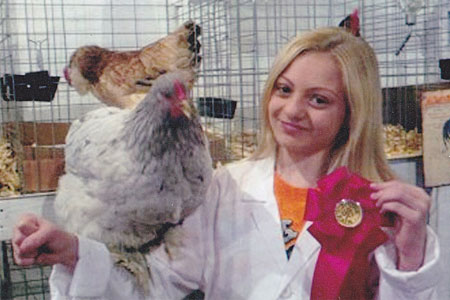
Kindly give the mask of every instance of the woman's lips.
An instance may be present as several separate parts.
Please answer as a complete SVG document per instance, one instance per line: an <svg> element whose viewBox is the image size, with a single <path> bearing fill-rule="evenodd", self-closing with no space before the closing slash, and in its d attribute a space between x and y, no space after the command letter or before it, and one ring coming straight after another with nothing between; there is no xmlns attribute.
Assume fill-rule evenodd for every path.
<svg viewBox="0 0 450 300"><path fill-rule="evenodd" d="M280 121L281 124L283 129L286 133L291 135L298 134L301 132L306 130L306 128L300 125L293 123L284 121Z"/></svg>

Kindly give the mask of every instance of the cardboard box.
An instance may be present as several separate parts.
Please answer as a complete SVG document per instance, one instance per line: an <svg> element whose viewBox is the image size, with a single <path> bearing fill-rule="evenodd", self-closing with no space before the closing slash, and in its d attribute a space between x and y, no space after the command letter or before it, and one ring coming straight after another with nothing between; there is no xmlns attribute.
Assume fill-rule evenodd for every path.
<svg viewBox="0 0 450 300"><path fill-rule="evenodd" d="M64 174L65 163L64 158L64 149L62 144L57 146L24 146L24 159L22 163L23 169L23 190L25 193L53 191L57 189L59 177Z"/></svg>
<svg viewBox="0 0 450 300"><path fill-rule="evenodd" d="M57 190L59 177L64 174L64 148L65 138L71 123L45 123L23 122L9 122L3 124L3 131L6 137L12 144L15 152L19 154L21 164L22 190L23 193L45 192Z"/></svg>
<svg viewBox="0 0 450 300"><path fill-rule="evenodd" d="M8 122L3 124L3 129L7 139L11 141L19 141L23 146L36 145L57 145L64 144L67 133L71 123L46 123L24 122Z"/></svg>

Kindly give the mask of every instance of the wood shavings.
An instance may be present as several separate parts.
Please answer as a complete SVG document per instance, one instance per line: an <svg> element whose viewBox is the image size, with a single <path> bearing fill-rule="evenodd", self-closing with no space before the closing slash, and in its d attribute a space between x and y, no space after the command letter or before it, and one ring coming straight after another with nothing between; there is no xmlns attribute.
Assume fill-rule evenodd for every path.
<svg viewBox="0 0 450 300"><path fill-rule="evenodd" d="M18 195L20 194L20 186L21 188L20 178L18 170L18 161L11 146L12 145L2 138L0 140L0 197L4 197Z"/></svg>
<svg viewBox="0 0 450 300"><path fill-rule="evenodd" d="M210 144L210 148L214 163L218 165L248 157L256 148L256 133L252 132L232 133L230 137L226 138L220 130L212 130L207 127L206 132ZM422 155L422 134L415 129L407 132L401 125L395 125L389 124L384 126L384 148L387 158L391 159L413 157Z"/></svg>
<svg viewBox="0 0 450 300"><path fill-rule="evenodd" d="M256 133L250 132L232 133L231 136L226 136L219 130L213 130L207 127L206 134L208 138L210 146L210 150L214 163L217 167L223 164L233 161L248 157L256 148Z"/></svg>
<svg viewBox="0 0 450 300"><path fill-rule="evenodd" d="M247 157L255 150L256 146L256 134L252 132L242 132L241 134L237 134L232 136L231 141L231 151L236 159L246 158Z"/></svg>
<svg viewBox="0 0 450 300"><path fill-rule="evenodd" d="M418 156L422 154L422 134L417 132L417 128L413 130L407 131L400 125L395 125L389 124L384 126L384 148L388 159L401 158L409 157Z"/></svg>

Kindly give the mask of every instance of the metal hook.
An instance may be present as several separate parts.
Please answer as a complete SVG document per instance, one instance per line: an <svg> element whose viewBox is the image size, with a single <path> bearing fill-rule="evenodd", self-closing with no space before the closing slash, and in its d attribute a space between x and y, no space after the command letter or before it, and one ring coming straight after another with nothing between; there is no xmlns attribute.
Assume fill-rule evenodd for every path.
<svg viewBox="0 0 450 300"><path fill-rule="evenodd" d="M404 40L400 47L398 49L395 53L396 56L398 56L406 45L410 38L411 38L413 30L411 30Z"/></svg>

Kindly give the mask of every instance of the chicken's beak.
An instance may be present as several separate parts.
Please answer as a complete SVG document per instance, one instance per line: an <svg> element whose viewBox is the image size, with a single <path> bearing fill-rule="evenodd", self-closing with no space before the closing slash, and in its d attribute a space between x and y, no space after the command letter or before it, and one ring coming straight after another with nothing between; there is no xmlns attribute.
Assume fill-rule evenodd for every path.
<svg viewBox="0 0 450 300"><path fill-rule="evenodd" d="M188 100L185 100L180 103L180 108L184 115L189 119L191 119L194 114L194 109L190 104Z"/></svg>

